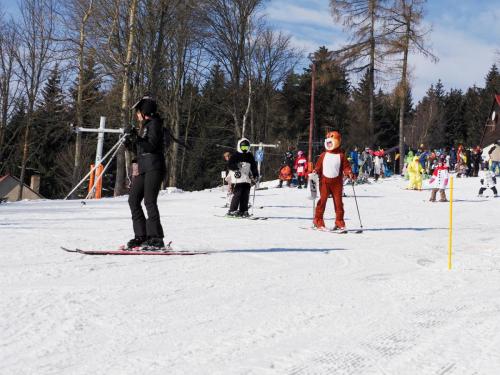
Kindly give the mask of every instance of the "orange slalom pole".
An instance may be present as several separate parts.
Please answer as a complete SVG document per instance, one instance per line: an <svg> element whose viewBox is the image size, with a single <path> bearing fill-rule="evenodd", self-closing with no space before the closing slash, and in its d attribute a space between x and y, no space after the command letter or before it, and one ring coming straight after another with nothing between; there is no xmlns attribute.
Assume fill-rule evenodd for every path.
<svg viewBox="0 0 500 375"><path fill-rule="evenodd" d="M94 185L95 177L95 173L96 175L94 168L94 164L91 164L91 172L89 182L88 193L90 193L91 192Z"/></svg>
<svg viewBox="0 0 500 375"><path fill-rule="evenodd" d="M95 199L99 199L101 198L102 190L102 178L103 168L104 168L102 164L99 164L99 165L96 172L96 178L97 180L95 194Z"/></svg>

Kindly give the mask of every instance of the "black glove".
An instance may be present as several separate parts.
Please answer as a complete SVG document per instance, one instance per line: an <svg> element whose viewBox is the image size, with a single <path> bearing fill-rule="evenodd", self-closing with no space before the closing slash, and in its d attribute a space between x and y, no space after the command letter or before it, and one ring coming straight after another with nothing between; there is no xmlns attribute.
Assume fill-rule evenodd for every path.
<svg viewBox="0 0 500 375"><path fill-rule="evenodd" d="M124 134L127 135L127 141L130 143L136 143L138 135L137 129L136 128L132 126L125 127Z"/></svg>

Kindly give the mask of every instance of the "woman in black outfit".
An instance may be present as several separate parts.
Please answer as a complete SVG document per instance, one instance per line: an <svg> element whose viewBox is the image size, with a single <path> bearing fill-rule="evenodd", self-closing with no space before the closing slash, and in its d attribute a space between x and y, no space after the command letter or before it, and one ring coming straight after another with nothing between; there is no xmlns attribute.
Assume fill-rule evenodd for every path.
<svg viewBox="0 0 500 375"><path fill-rule="evenodd" d="M132 215L134 237L126 244L129 249L140 247L146 249L156 249L165 247L163 239L164 235L157 203L158 196L165 173L164 138L163 121L157 113L157 104L152 98L145 96L131 108L135 109L137 118L140 123L139 131L133 126L125 132L130 134L125 144L128 150L135 152L138 171L137 175L133 176L128 201ZM143 199L147 212L147 220L144 214L141 205Z"/></svg>

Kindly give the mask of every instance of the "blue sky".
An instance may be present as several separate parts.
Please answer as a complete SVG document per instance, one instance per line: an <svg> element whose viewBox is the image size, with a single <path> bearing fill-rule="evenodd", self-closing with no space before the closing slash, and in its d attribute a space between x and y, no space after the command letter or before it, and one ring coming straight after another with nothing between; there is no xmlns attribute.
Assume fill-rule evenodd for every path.
<svg viewBox="0 0 500 375"><path fill-rule="evenodd" d="M484 77L494 62L500 63L500 54L495 54L495 50L500 50L500 8L497 0L427 0L425 22L434 29L429 38L433 52L440 60L435 64L419 55L411 55L411 75L413 94L416 102L424 95L429 86L440 78L443 82L446 89L459 88L464 90L473 85L484 86ZM329 0L268 0L263 10L272 26L291 35L293 45L303 50L306 54L315 50L320 46L324 45L331 49L337 48L346 42L347 36L339 25L335 25L329 11ZM8 13L17 13L17 0L0 0L3 9ZM382 88L389 91L393 83L387 82Z"/></svg>
<svg viewBox="0 0 500 375"><path fill-rule="evenodd" d="M430 44L435 55L439 58L439 62L435 64L419 55L411 56L412 87L415 101L419 100L431 84L441 78L446 89L455 88L466 89L474 84L483 86L486 73L494 62L500 63L500 55L496 55L495 51L500 49L500 8L497 0L427 0L425 21L433 30L429 37ZM291 35L293 44L309 53L323 45L331 49L339 48L348 39L340 25L335 25L330 14L328 0L269 0L264 10L268 20L274 27ZM390 81L382 89L390 89Z"/></svg>

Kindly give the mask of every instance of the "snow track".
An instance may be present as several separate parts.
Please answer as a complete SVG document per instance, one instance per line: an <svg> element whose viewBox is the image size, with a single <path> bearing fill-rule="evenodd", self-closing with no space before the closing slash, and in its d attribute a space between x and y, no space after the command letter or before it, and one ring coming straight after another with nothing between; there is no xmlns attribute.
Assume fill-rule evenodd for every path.
<svg viewBox="0 0 500 375"><path fill-rule="evenodd" d="M226 211L218 207L224 194L218 190L178 194L161 194L159 205L165 230L176 250L204 250L216 253L191 257L96 257L62 252L58 247L111 248L131 237L131 223L126 197L87 202L86 206L77 201L42 201L0 205L0 374L295 374L500 374L500 293L500 253L498 227L499 200L474 198L478 185L477 179L456 179L454 270L447 271L448 204L425 202L431 193L401 190L405 183L397 178L357 187L356 191L365 230L363 234L338 235L297 229L310 224L311 208L307 190L271 189L257 193L256 204L265 207L257 213L270 219L265 221L231 220L215 217ZM356 229L359 225L353 197L344 199L348 229ZM327 206L327 224L333 226L331 201Z"/></svg>

